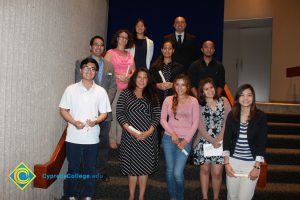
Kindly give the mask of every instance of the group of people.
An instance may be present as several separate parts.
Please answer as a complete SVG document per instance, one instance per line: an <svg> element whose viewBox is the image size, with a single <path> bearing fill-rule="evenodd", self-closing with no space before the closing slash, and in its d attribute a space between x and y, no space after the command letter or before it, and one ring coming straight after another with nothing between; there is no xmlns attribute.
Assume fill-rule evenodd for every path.
<svg viewBox="0 0 300 200"><path fill-rule="evenodd" d="M85 174L90 176L84 180L81 192L78 187L80 180L68 179L64 196L71 200L81 197L88 200L95 196L95 183L97 179L108 181L109 177L106 170L110 149L118 149L121 173L128 177L129 196L127 200L135 200L136 185L139 189L138 200L144 200L147 186L148 175L155 173L158 169L160 143L162 144L166 165L166 181L170 200L184 200L184 171L188 158L192 156L192 162L196 165L200 165L200 180L203 199L208 199L209 180L211 174L214 199L219 199L224 165L226 172L226 183L228 191L228 199L251 199L254 193L256 183L259 175L260 165L264 160L267 129L265 114L256 108L255 99L255 93L251 85L241 85L235 97L235 102L232 108L226 98L221 96L225 82L225 73L224 66L219 62L213 59L214 51L214 43L210 40L203 42L201 50L203 56L199 59L196 52L196 37L185 32L186 20L182 17L176 17L173 24L175 32L164 37L160 56L152 63L154 42L147 37L144 19L138 19L134 25L133 34L127 30L118 30L112 40L113 48L104 53L105 48L104 39L100 36L94 36L90 41L90 49L91 55L83 60L77 62L75 72L75 84L68 86L63 95L59 106L61 115L68 123L66 142L66 152L68 163L68 174ZM213 149L219 149L223 147L221 154L206 156L206 145L211 145Z"/></svg>

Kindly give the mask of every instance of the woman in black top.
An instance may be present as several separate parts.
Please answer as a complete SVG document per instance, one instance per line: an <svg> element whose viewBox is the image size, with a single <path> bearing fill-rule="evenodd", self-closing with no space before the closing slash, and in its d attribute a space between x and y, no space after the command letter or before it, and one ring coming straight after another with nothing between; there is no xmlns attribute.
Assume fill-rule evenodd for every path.
<svg viewBox="0 0 300 200"><path fill-rule="evenodd" d="M147 32L145 22L142 18L138 18L135 23L134 25L133 32L134 46L128 50L134 57L134 58L136 69L144 67L148 69L150 68L150 64L153 56L154 48L154 44L152 40L147 37Z"/></svg>
<svg viewBox="0 0 300 200"><path fill-rule="evenodd" d="M150 69L150 73L154 83L156 87L157 88L161 103L164 101L165 97L169 96L173 94L172 88L173 86L173 82L178 75L184 73L184 66L178 63L172 61L172 56L174 52L174 47L172 42L170 41L165 41L161 49L161 53L162 53L151 66ZM160 71L161 73L163 75L160 75ZM165 80L162 79L164 78Z"/></svg>
<svg viewBox="0 0 300 200"><path fill-rule="evenodd" d="M227 199L232 200L230 199L248 200L252 199L257 181L259 176L261 163L264 161L266 141L267 137L267 124L266 115L261 111L256 108L255 99L255 93L253 87L247 83L238 88L238 90L235 96L235 103L231 111L228 115L226 123L223 141L223 147L224 163L227 176L226 177L226 183L228 192Z"/></svg>

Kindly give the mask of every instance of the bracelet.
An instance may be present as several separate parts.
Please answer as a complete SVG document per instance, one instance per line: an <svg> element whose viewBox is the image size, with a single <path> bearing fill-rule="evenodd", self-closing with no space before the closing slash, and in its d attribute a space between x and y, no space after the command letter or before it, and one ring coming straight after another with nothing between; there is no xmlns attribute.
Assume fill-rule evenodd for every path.
<svg viewBox="0 0 300 200"><path fill-rule="evenodd" d="M259 170L260 168L261 167L255 165L253 166L254 168Z"/></svg>
<svg viewBox="0 0 300 200"><path fill-rule="evenodd" d="M231 164L229 163L224 163L224 165Z"/></svg>

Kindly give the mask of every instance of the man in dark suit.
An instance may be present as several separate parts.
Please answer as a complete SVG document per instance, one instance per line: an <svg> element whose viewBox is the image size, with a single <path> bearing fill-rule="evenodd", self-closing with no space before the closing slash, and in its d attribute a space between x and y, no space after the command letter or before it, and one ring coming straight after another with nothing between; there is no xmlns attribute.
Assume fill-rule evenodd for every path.
<svg viewBox="0 0 300 200"><path fill-rule="evenodd" d="M196 43L196 36L190 34L185 32L186 26L187 26L186 21L184 17L179 16L175 18L173 26L174 26L175 30L175 32L168 35L164 36L164 41L169 40L174 44L174 47L175 51L173 55L173 61L177 62L185 66L185 72L187 72L190 65L190 64L198 58L197 54Z"/></svg>
<svg viewBox="0 0 300 200"><path fill-rule="evenodd" d="M107 91L110 102L112 105L116 92L115 71L113 66L110 62L106 61L103 57L104 50L105 48L104 43L104 39L100 36L94 36L90 41L90 49L91 53L90 57L96 60L99 66L99 70L94 80L96 84L100 85L102 87ZM98 164L99 172L102 180L109 180L109 178L105 171L107 163L109 152L109 134L112 118L112 114L111 111L108 115L106 120L100 124L101 133L100 134L100 139L98 157ZM81 81L80 66L80 61L76 61L75 78L75 82Z"/></svg>

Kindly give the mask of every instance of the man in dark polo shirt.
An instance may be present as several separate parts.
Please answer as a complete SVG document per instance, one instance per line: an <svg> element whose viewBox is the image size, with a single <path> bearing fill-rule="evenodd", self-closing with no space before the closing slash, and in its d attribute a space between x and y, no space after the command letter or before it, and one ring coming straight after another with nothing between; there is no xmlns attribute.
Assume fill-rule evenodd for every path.
<svg viewBox="0 0 300 200"><path fill-rule="evenodd" d="M219 96L222 94L225 83L225 71L224 67L222 63L213 59L213 56L215 52L214 42L207 40L203 42L201 50L203 54L203 57L193 62L189 68L188 75L191 81L191 86L192 86L191 90L193 95L198 96L198 90L199 82L204 79L208 77L212 78L217 88L217 91L216 91Z"/></svg>

